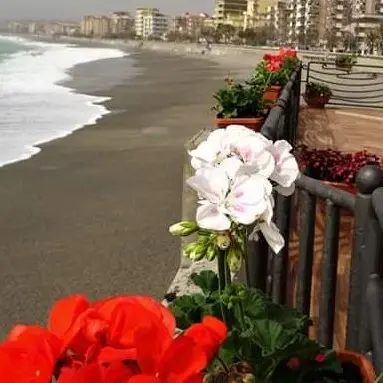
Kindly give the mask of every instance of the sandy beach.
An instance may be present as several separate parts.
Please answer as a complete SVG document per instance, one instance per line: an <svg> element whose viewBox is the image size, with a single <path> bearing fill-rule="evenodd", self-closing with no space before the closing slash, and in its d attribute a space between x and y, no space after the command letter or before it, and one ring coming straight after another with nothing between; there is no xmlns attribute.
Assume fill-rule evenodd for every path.
<svg viewBox="0 0 383 383"><path fill-rule="evenodd" d="M14 322L33 323L44 321L49 307L55 299L64 295L81 292L93 299L120 293L136 293L151 294L160 298L169 286L179 266L179 241L168 234L168 226L179 219L181 215L182 169L185 142L200 129L210 124L213 116L210 111L212 93L222 84L222 80L227 73L227 66L218 64L213 61L189 58L157 52L140 51L125 59L105 60L76 67L73 72L74 78L70 86L81 92L113 97L105 106L113 112L101 119L96 125L82 129L67 137L43 145L40 153L31 159L0 168L0 231L0 289L2 293L0 304L0 319L3 334ZM134 78L131 70L124 72L124 60L134 60Z"/></svg>

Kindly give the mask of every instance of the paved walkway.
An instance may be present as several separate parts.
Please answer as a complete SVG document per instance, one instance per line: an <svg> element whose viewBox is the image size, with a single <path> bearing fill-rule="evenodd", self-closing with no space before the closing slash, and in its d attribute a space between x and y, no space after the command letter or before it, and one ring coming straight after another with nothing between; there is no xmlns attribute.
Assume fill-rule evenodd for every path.
<svg viewBox="0 0 383 383"><path fill-rule="evenodd" d="M329 108L321 110L302 107L300 116L299 141L311 147L324 148L334 148L346 151L357 151L365 149L383 156L383 111L345 108ZM339 243L339 254L337 290L334 347L339 348L344 348L348 300L348 287L353 227L353 217L342 213ZM318 301L321 283L321 268L323 249L323 237L325 222L324 211L318 203L316 215L313 276L311 311L311 316L314 321L313 336L315 336L319 315L319 306ZM298 242L299 224L294 220L289 247L290 257L290 274L295 281L298 262ZM295 282L290 285L290 296L294 296Z"/></svg>
<svg viewBox="0 0 383 383"><path fill-rule="evenodd" d="M330 107L322 110L302 107L300 116L299 139L304 143L311 147L324 148L336 148L345 151L356 151L366 149L372 152L383 156L383 110Z"/></svg>

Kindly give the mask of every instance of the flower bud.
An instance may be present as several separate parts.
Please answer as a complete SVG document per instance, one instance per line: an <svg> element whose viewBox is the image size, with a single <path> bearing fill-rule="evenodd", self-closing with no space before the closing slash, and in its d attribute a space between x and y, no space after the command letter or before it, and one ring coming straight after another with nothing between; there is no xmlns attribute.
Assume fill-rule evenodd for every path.
<svg viewBox="0 0 383 383"><path fill-rule="evenodd" d="M216 258L218 249L217 248L215 244L210 244L207 250L206 254L206 258L208 261L212 261Z"/></svg>
<svg viewBox="0 0 383 383"><path fill-rule="evenodd" d="M244 375L244 376L242 380L243 383L254 383L256 382L255 377L255 376L251 374L248 374Z"/></svg>
<svg viewBox="0 0 383 383"><path fill-rule="evenodd" d="M198 261L202 260L205 256L207 252L207 250L209 246L209 237L205 237L201 236L195 245L189 256L193 261Z"/></svg>
<svg viewBox="0 0 383 383"><path fill-rule="evenodd" d="M192 234L198 230L199 229L197 224L193 221L181 221L183 222L176 223L169 227L169 230L170 234L177 236L187 236Z"/></svg>
<svg viewBox="0 0 383 383"><path fill-rule="evenodd" d="M186 244L183 249L183 255L186 257L190 258L190 254L192 253L194 249L197 244L198 243L194 242L192 243Z"/></svg>
<svg viewBox="0 0 383 383"><path fill-rule="evenodd" d="M216 241L217 245L221 250L225 250L228 248L229 248L231 242L230 239L229 235L225 233L226 234L218 234Z"/></svg>
<svg viewBox="0 0 383 383"><path fill-rule="evenodd" d="M229 249L227 256L227 261L231 272L232 271L233 272L239 270L240 266L241 268L241 263L242 259L240 250L237 248L233 246Z"/></svg>

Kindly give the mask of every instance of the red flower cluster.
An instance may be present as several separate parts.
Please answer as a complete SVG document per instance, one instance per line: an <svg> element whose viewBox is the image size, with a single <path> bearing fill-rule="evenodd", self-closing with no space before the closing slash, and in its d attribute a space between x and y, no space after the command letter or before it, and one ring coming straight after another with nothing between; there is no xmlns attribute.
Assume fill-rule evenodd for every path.
<svg viewBox="0 0 383 383"><path fill-rule="evenodd" d="M297 57L296 50L288 48L280 48L280 49L278 53L266 53L263 57L266 63L266 69L271 72L276 72L280 70L283 66L288 58L295 58Z"/></svg>
<svg viewBox="0 0 383 383"><path fill-rule="evenodd" d="M367 152L366 150L353 153L347 153L332 149L309 149L305 146L301 146L298 150L298 159L303 171L304 171L310 176L317 179L332 182L341 182L351 184L355 184L355 179L358 171L366 165L381 165L381 160L377 155Z"/></svg>
<svg viewBox="0 0 383 383"><path fill-rule="evenodd" d="M0 345L0 381L10 383L50 383L54 375L58 383L201 383L203 379L202 373L227 336L227 329L224 323L214 317L206 316L201 323L193 325L180 336L174 337L176 328L174 316L167 308L149 297L137 296L121 296L99 301L92 304L81 294L59 300L52 308L47 329L39 326L15 326L4 343Z"/></svg>

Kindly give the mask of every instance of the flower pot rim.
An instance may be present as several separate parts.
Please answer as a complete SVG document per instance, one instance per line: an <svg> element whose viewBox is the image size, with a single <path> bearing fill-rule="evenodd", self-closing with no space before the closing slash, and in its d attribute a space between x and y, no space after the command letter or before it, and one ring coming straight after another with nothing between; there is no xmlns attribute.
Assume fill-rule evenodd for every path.
<svg viewBox="0 0 383 383"><path fill-rule="evenodd" d="M347 363L347 362L351 363L359 368L362 379L362 383L374 383L376 380L376 375L375 370L371 361L367 357L362 354L353 351L345 350L336 350L336 354L338 359L341 363Z"/></svg>

